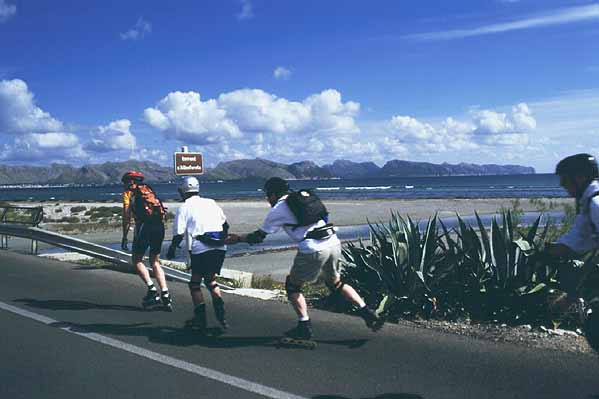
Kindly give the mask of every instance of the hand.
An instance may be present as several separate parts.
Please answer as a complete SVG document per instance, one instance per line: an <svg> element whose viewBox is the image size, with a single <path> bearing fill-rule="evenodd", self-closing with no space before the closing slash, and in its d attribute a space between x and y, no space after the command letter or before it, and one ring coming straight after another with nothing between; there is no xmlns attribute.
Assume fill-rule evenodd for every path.
<svg viewBox="0 0 599 399"><path fill-rule="evenodd" d="M176 246L170 245L167 252L166 257L169 261L170 260L174 258L175 258L176 252Z"/></svg>
<svg viewBox="0 0 599 399"><path fill-rule="evenodd" d="M239 235L235 234L229 234L225 240L225 244L229 245L233 245L238 243L241 242L241 239Z"/></svg>
<svg viewBox="0 0 599 399"><path fill-rule="evenodd" d="M123 237L121 243L121 249L124 251L128 251L128 241L127 237Z"/></svg>

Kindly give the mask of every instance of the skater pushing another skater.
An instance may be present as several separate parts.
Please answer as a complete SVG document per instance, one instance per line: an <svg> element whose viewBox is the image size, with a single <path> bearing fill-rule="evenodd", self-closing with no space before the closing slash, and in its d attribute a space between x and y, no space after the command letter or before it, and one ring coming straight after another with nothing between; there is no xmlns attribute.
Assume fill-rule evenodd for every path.
<svg viewBox="0 0 599 399"><path fill-rule="evenodd" d="M319 198L310 191L306 190L291 192L287 181L276 176L266 181L264 188L267 200L271 206L261 228L246 235L230 234L227 242L231 244L242 242L253 244L262 242L268 234L275 233L282 228L292 240L298 244L298 250L285 284L287 295L298 317L297 326L286 333L287 337L298 340L310 340L312 336L312 329L305 298L302 293L304 284L313 282L322 274L328 288L335 294L339 294L359 309L358 313L370 329L376 331L382 327L383 322L365 303L354 288L342 281L340 275L341 243L336 234L334 226L328 222L328 213Z"/></svg>
<svg viewBox="0 0 599 399"><path fill-rule="evenodd" d="M187 327L202 333L206 331L206 307L201 287L203 282L210 293L216 318L224 330L228 328L221 291L216 281L216 276L220 273L224 260L226 251L225 240L228 230L228 225L224 212L212 199L200 197L199 192L199 181L194 177L183 177L178 188L179 193L184 202L177 210L173 226L173 238L167 253L167 259L175 258L176 250L184 239L186 243L185 247L190 253L192 275L189 285L190 292L194 306L193 317L186 323Z"/></svg>
<svg viewBox="0 0 599 399"><path fill-rule="evenodd" d="M122 235L121 249L128 251L128 235L132 217L135 221L132 251L132 261L140 277L147 286L147 292L142 301L142 305L145 309L161 306L167 311L172 311L172 300L169 292L164 273L161 267L159 258L165 233L164 223L166 215L166 210L161 201L149 185L143 183L145 177L141 172L128 171L121 178L124 188L123 196ZM143 262L143 257L149 247L149 260L160 289L160 294L155 286Z"/></svg>

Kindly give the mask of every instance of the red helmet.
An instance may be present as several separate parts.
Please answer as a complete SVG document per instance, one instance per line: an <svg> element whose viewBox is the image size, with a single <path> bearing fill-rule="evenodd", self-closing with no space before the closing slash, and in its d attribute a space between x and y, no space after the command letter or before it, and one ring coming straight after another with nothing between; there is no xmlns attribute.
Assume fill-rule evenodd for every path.
<svg viewBox="0 0 599 399"><path fill-rule="evenodd" d="M131 181L140 182L144 180L144 176L141 172L135 171L127 171L122 177L121 181L124 183Z"/></svg>

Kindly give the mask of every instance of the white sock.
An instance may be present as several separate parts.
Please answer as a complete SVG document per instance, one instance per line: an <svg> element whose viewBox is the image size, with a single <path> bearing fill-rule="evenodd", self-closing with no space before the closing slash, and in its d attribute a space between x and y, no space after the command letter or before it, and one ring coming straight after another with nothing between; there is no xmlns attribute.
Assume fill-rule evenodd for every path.
<svg viewBox="0 0 599 399"><path fill-rule="evenodd" d="M304 316L300 316L299 319L300 323L301 322L309 321L310 320L309 316L303 317Z"/></svg>

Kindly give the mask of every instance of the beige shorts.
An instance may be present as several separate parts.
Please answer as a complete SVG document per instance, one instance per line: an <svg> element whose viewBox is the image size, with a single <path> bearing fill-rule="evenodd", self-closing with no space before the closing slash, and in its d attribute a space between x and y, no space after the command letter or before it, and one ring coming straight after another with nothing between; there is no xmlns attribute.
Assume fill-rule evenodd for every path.
<svg viewBox="0 0 599 399"><path fill-rule="evenodd" d="M297 253L294 260L293 265L289 274L292 281L297 284L312 282L316 281L321 273L325 281L331 281L340 277L340 261L342 254L341 249L341 245L336 245L314 253Z"/></svg>

